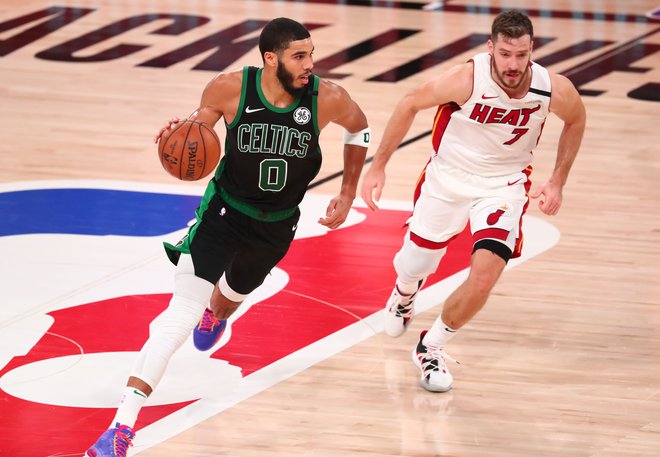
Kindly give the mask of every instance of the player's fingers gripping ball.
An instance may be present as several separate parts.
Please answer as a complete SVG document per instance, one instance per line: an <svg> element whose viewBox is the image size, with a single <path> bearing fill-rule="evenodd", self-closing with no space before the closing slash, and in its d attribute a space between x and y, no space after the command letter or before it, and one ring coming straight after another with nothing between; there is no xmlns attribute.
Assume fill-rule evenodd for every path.
<svg viewBox="0 0 660 457"><path fill-rule="evenodd" d="M219 162L221 154L220 140L214 130L206 124L192 120L185 120L178 123L170 134L162 137L158 145L158 155L163 168L171 175L178 179L186 181L194 181L204 178L214 171Z"/></svg>

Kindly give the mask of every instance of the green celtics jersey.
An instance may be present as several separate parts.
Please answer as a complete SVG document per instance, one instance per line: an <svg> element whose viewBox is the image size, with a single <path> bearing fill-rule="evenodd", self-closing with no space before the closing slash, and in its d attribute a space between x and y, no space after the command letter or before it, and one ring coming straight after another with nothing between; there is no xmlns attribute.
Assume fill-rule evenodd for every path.
<svg viewBox="0 0 660 457"><path fill-rule="evenodd" d="M243 70L242 93L236 116L231 124L226 124L227 131L224 156L216 174L216 180L223 194L229 197L228 203L238 203L237 208L250 207L265 212L277 212L296 208L301 201L311 180L315 177L321 166L321 152L318 144L319 132L317 118L318 77L312 76L304 93L289 106L284 108L275 107L266 100L261 88L262 69L246 66Z"/></svg>

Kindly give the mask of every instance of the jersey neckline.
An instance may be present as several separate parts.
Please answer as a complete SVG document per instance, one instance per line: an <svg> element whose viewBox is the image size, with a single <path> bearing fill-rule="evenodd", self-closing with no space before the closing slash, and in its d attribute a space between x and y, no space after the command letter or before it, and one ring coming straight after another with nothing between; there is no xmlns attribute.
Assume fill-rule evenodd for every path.
<svg viewBox="0 0 660 457"><path fill-rule="evenodd" d="M256 76L256 86L258 95L260 99L263 103L265 107L272 111L280 113L286 113L291 111L296 108L299 104L302 96L299 96L294 100L292 104L286 107L282 108L277 107L271 104L266 98L262 90L261 83L261 77L263 68L258 68Z"/></svg>

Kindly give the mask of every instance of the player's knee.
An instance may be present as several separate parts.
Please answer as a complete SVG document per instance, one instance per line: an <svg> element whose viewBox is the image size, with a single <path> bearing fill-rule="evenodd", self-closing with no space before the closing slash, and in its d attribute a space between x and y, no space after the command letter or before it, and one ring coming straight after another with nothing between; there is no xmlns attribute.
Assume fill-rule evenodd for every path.
<svg viewBox="0 0 660 457"><path fill-rule="evenodd" d="M492 272L485 272L480 273L473 270L471 270L468 281L471 289L473 293L484 297L488 297L491 291L495 285L497 281L499 276L492 274Z"/></svg>
<svg viewBox="0 0 660 457"><path fill-rule="evenodd" d="M435 272L446 249L445 248L437 249L430 249L419 246L406 237L402 248L395 256L393 263L398 276L405 282L410 282L419 280Z"/></svg>
<svg viewBox="0 0 660 457"><path fill-rule="evenodd" d="M240 303L246 299L249 293L242 293L237 291L236 288L231 286L228 281L227 274L223 274L219 280L216 288L215 286L214 294L219 292L223 297L232 302Z"/></svg>
<svg viewBox="0 0 660 457"><path fill-rule="evenodd" d="M488 295L496 283L505 267L508 259L511 255L511 251L505 244L492 240L481 240L475 244L473 252L473 258L471 265L469 279L472 290L482 295Z"/></svg>

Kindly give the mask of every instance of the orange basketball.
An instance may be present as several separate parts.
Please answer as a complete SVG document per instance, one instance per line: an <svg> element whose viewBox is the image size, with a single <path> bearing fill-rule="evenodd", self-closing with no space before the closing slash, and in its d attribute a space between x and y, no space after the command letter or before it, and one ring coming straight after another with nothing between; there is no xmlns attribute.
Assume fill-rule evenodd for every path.
<svg viewBox="0 0 660 457"><path fill-rule="evenodd" d="M159 159L164 169L175 178L186 181L194 181L202 179L214 171L219 162L221 153L221 147L219 139L214 130L206 124L192 120L184 120L168 135L161 138L158 147Z"/></svg>

